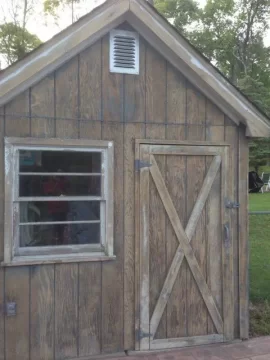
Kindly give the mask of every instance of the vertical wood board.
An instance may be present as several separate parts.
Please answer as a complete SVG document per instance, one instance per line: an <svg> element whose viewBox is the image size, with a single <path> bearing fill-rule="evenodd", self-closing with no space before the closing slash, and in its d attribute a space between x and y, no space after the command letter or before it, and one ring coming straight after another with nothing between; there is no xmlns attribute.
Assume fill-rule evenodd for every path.
<svg viewBox="0 0 270 360"><path fill-rule="evenodd" d="M79 335L78 343L79 349L79 356L99 355L101 351L101 332L102 306L101 308L102 300L102 293L101 270L101 263L95 262L91 263L83 263L79 264L79 327L78 331Z"/></svg>
<svg viewBox="0 0 270 360"><path fill-rule="evenodd" d="M31 88L31 97L30 101L31 109L31 136L36 137L54 137L55 133L55 125L54 112L55 108L54 89L54 75L52 74L42 80L36 85Z"/></svg>
<svg viewBox="0 0 270 360"><path fill-rule="evenodd" d="M124 295L123 291L124 273L123 275L124 257L124 185L123 168L124 164L123 149L123 125L104 122L103 129L103 139L113 141L115 145L114 150L114 200L114 248L116 260L112 262L104 262L102 265L102 353L109 353L118 352L123 350L123 323L124 319L123 302Z"/></svg>
<svg viewBox="0 0 270 360"><path fill-rule="evenodd" d="M86 121L93 120L102 120L102 110L101 106L102 102L102 74L101 39L94 44L90 47L83 51L79 56L79 90L80 112L80 118Z"/></svg>
<svg viewBox="0 0 270 360"><path fill-rule="evenodd" d="M42 265L40 266L34 266L30 268L30 282L31 286L30 301L30 308L31 312L30 323L31 334L30 341L30 353L31 359L50 360L54 360L54 317L55 313L54 304L54 265Z"/></svg>
<svg viewBox="0 0 270 360"><path fill-rule="evenodd" d="M64 359L68 357L78 357L78 281L78 264L64 264L58 265L55 265L55 355L56 359Z"/></svg>
<svg viewBox="0 0 270 360"><path fill-rule="evenodd" d="M26 267L21 267L7 268L5 271L5 302L16 302L17 312L16 316L6 317L5 320L5 348L6 360L29 360L29 340L30 336L29 329L29 315L30 317L29 308L29 268L25 266Z"/></svg>
<svg viewBox="0 0 270 360"><path fill-rule="evenodd" d="M239 281L240 323L240 339L248 339L249 335L249 253L248 230L249 225L248 210L248 171L249 169L248 165L249 153L248 140L245 135L245 128L240 126L239 133L239 161L238 165L239 177L239 202L240 204L239 213Z"/></svg>
<svg viewBox="0 0 270 360"><path fill-rule="evenodd" d="M56 71L55 76L55 85L56 127L56 136L63 138L74 138L78 137L78 121L79 111L78 88L78 55L71 60Z"/></svg>
<svg viewBox="0 0 270 360"><path fill-rule="evenodd" d="M124 75L117 73L110 73L109 66L109 58L110 60L109 51L109 35L107 35L102 38L102 90L103 112L103 117L104 121L116 122L123 121L124 115L123 92L123 83Z"/></svg>
<svg viewBox="0 0 270 360"><path fill-rule="evenodd" d="M30 135L30 123L29 94L30 92L29 89L19 95L5 106L5 127L7 136L15 136L22 137Z"/></svg>

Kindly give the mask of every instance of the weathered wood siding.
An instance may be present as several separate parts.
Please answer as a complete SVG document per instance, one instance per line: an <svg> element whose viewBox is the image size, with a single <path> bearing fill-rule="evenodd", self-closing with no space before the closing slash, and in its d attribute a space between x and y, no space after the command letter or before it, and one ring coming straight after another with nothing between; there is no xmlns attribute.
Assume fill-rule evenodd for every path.
<svg viewBox="0 0 270 360"><path fill-rule="evenodd" d="M73 358L84 356L118 352L135 348L135 253L134 138L156 139L224 141L230 142L233 174L231 181L233 199L246 201L247 181L240 172L247 169L246 164L239 166L239 158L247 162L245 154L247 147L243 129L236 126L209 100L180 74L158 53L141 39L140 44L140 72L138 76L109 73L109 48L108 35L81 53L56 71L0 109L0 169L0 260L3 260L3 199L4 193L3 136L18 136L101 139L113 140L115 144L115 186L114 190L115 206L115 217L114 234L116 261L97 263L80 263L0 268L0 360L21 360L36 359L45 360ZM166 330L168 335L184 336L186 323L192 327L198 314L190 314L189 318L183 318L184 308L188 306L181 287L177 285L168 306L166 319L162 320L159 331L161 337ZM235 290L235 337L239 337L239 245L238 230L239 220L244 219L242 227L246 225L245 211L238 216L238 210L232 210L233 227ZM157 263L152 263L151 267L159 267L159 273L165 272L176 248L168 248L164 253L165 237L159 237L152 250L156 252ZM4 301L16 301L18 312L16 317L4 317ZM165 233L166 223L163 214L157 219L152 213L155 229L160 234ZM185 173L192 164L179 163L172 157L168 165L176 167ZM186 278L186 262L178 275L194 286L192 278ZM183 223L187 221L190 203L181 208ZM200 314L204 326L213 326L206 313ZM160 279L153 279L154 286L160 289L162 274ZM242 261L240 280L246 282ZM161 161L159 167L166 173L166 164ZM153 196L153 208L161 201ZM246 237L241 236L241 246L245 247ZM246 299L242 290L241 301L245 304ZM181 189L172 189L176 197ZM242 259L246 257L246 248L241 253ZM205 273L210 263L203 263Z"/></svg>

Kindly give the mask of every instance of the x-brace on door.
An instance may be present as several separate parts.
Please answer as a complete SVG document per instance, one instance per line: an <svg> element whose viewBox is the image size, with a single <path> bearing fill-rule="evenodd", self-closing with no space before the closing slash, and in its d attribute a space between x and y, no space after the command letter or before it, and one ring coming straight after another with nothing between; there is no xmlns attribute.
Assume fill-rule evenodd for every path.
<svg viewBox="0 0 270 360"><path fill-rule="evenodd" d="M227 341L233 339L233 247L231 243L229 209L224 205L229 196L228 182L229 170L229 146L193 145L186 143L181 145L139 144L139 158L136 165L139 176L139 198L137 212L139 219L140 262L139 281L140 316L137 338L141 350L170 348Z"/></svg>

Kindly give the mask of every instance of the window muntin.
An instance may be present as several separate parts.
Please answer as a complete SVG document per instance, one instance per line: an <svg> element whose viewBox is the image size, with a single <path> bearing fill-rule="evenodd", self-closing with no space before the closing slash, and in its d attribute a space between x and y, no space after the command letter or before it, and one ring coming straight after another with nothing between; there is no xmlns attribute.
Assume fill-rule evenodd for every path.
<svg viewBox="0 0 270 360"><path fill-rule="evenodd" d="M102 146L91 148L91 141L88 148L64 146L65 141L61 141L61 148L55 147L50 148L44 145L40 146L14 145L8 144L9 151L6 151L6 161L13 158L13 163L6 164L6 168L10 168L12 174L6 174L6 177L12 175L12 204L11 208L12 218L13 252L11 256L18 256L48 254L66 254L83 252L90 255L94 253L106 256L113 256L112 235L112 189L108 189L109 184L112 184L112 164L108 164L108 158L113 161L111 142L102 142ZM79 145L80 141L74 141Z"/></svg>

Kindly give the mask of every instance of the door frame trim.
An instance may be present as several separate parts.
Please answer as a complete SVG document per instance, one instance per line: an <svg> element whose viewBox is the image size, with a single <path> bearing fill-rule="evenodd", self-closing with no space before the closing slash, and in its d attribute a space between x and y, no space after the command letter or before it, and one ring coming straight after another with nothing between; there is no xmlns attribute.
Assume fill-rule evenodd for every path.
<svg viewBox="0 0 270 360"><path fill-rule="evenodd" d="M135 255L135 351L144 351L148 349L145 346L141 347L141 330L140 319L141 315L140 311L141 291L141 280L140 282L141 274L141 254L141 234L140 197L140 170L135 173ZM156 145L164 146L169 145L191 146L218 147L216 155L221 155L222 159L221 168L223 175L221 180L222 182L222 188L227 187L227 194L231 195L231 189L229 188L228 175L222 170L226 165L229 170L230 152L230 144L223 142L185 141L155 140L141 139L135 139L135 159L141 159L141 145ZM219 335L217 339L213 334L186 338L172 339L161 339L165 346L171 348L183 346L189 346L200 345L204 339L206 344L228 341L232 340L233 336L233 328L229 329L224 326L224 335ZM221 203L222 229L225 221L230 221L230 216ZM153 339L153 348L151 345L149 336L149 350L153 349L162 349L163 347L159 347ZM222 247L223 267L224 268L226 259L224 257L224 250ZM229 263L232 263L232 250L229 255ZM207 154L214 156L214 151ZM233 291L233 283L229 286ZM151 146L150 146L149 155L151 154ZM220 148L224 148L221 154ZM225 310L223 308L223 315Z"/></svg>

